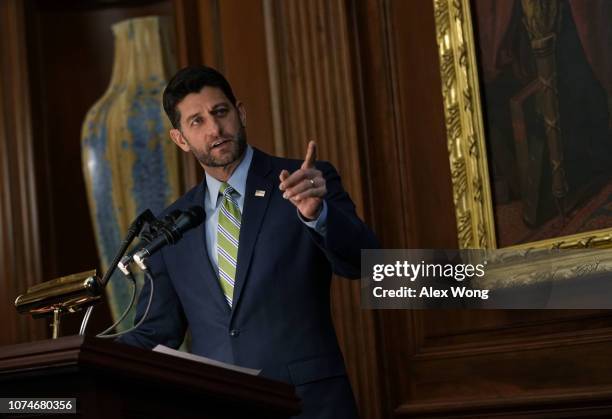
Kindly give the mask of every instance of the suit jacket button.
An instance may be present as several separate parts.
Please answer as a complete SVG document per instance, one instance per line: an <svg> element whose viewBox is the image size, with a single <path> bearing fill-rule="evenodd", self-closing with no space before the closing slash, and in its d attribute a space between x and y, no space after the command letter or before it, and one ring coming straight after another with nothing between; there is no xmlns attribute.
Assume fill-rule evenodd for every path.
<svg viewBox="0 0 612 419"><path fill-rule="evenodd" d="M239 335L240 331L237 329L232 329L230 332L230 336L233 337L237 337Z"/></svg>

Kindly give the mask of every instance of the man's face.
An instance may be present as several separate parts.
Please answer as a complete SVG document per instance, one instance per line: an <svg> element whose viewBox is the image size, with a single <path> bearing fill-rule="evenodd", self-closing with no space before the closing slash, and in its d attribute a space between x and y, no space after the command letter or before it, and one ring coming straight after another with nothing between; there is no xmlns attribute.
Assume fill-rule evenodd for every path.
<svg viewBox="0 0 612 419"><path fill-rule="evenodd" d="M172 139L183 151L193 153L201 165L209 167L222 167L233 163L240 159L246 147L245 113L242 103L238 102L234 107L220 88L206 86L198 93L192 93L186 96L177 106L180 116L180 129L171 129L170 134Z"/></svg>

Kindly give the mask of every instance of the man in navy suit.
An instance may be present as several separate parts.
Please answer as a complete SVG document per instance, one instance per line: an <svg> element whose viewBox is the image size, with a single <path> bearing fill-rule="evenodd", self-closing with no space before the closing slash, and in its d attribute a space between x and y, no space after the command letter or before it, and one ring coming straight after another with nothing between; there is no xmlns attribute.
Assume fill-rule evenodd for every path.
<svg viewBox="0 0 612 419"><path fill-rule="evenodd" d="M164 91L164 108L172 123L171 138L182 150L193 154L205 171L205 179L168 208L166 212L202 205L206 213L205 223L189 231L179 243L164 248L148 260L149 269L155 279L155 291L150 311L142 326L120 339L125 343L146 348L161 344L176 348L181 344L187 327L191 329L193 353L242 366L261 369L263 376L292 383L303 402L302 418L356 418L357 411L332 322L330 310L330 281L333 273L350 278L360 277L360 249L379 247L375 236L356 215L354 205L342 187L339 176L331 164L316 161L316 144L310 141L304 162L270 156L248 145L246 139L246 112L243 104L236 100L229 84L221 74L209 67L189 67L178 71ZM150 290L146 286L138 305L137 319L143 315Z"/></svg>

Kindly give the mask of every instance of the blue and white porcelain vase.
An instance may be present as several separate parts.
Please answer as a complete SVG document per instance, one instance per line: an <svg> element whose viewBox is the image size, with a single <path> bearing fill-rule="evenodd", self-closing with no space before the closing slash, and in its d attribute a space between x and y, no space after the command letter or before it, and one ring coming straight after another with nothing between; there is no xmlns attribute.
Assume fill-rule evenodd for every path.
<svg viewBox="0 0 612 419"><path fill-rule="evenodd" d="M88 196L89 207L94 226L98 250L103 270L107 270L125 235L130 224L138 214L148 208L157 214L179 196L179 161L177 149L168 137L170 125L161 105L162 93L168 79L176 70L175 60L172 53L171 28L169 20L163 17L153 16L126 20L112 26L115 39L114 64L110 84L105 93L88 112L82 127L82 161ZM108 285L107 294L112 314L115 319L129 302L130 290L126 281L120 279L118 271Z"/></svg>

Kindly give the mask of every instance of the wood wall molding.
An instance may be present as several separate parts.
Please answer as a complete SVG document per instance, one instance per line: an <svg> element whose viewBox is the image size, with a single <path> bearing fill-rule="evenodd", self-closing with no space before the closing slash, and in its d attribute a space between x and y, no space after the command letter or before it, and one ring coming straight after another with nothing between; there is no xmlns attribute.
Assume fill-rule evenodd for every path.
<svg viewBox="0 0 612 419"><path fill-rule="evenodd" d="M303 160L308 140L316 140L318 145L318 159L330 161L338 170L343 180L343 184L353 199L361 216L370 215L368 195L367 164L358 117L359 90L354 87L359 85L353 60L353 11L343 0L300 2L277 1L265 2L268 43L268 63L275 68L270 72L273 115L278 115L275 120L276 148L276 154ZM383 403L384 392L377 332L377 318L374 312L360 310L360 283L336 278L332 286L332 313L354 391L364 418L386 418Z"/></svg>
<svg viewBox="0 0 612 419"><path fill-rule="evenodd" d="M0 1L0 73L2 77L0 81L0 121L0 183L1 187L0 202L0 256L1 292L0 313L3 323L9 326L9 334L0 334L0 345L39 339L47 336L42 324L31 321L27 316L19 316L11 303L18 294L22 293L29 287L40 282L42 269L38 223L38 211L32 137L29 88L24 19L24 3L18 0Z"/></svg>
<svg viewBox="0 0 612 419"><path fill-rule="evenodd" d="M274 151L277 156L286 156L287 154L283 122L281 95L281 81L279 73L279 56L277 44L277 22L275 12L274 0L262 0L266 41L266 54L269 72L270 96L274 141Z"/></svg>
<svg viewBox="0 0 612 419"><path fill-rule="evenodd" d="M602 342L612 342L612 316L606 313L593 314L586 316L581 316L578 312L575 316L562 319L535 320L526 324L509 325L464 332L457 331L447 336L420 336L419 345L413 359L416 361L440 358L474 356L472 355L512 352L552 348L556 348Z"/></svg>
<svg viewBox="0 0 612 419"><path fill-rule="evenodd" d="M582 394L597 391L612 392L612 385L609 378L612 373L612 368L608 362L611 345L609 341L568 346L557 348L526 349L486 354L478 354L470 356L404 361L404 367L390 374L390 378L401 388L397 405L419 405L424 403L461 402L472 402L476 400L491 400L498 398L530 397L537 395L545 396L557 394Z"/></svg>
<svg viewBox="0 0 612 419"><path fill-rule="evenodd" d="M608 389L594 389L590 391L556 394L536 394L528 396L494 398L490 399L477 399L458 401L446 401L412 404L400 405L394 412L396 417L423 418L480 418L487 417L520 419L525 418L548 418L552 419L567 418L575 419L582 418L605 417L612 415L612 391Z"/></svg>
<svg viewBox="0 0 612 419"><path fill-rule="evenodd" d="M202 60L202 38L200 35L201 31L210 30L210 25L201 25L206 22L200 15L202 8L198 6L203 2L195 0L173 0L176 33L177 55L177 59L180 67L200 64Z"/></svg>
<svg viewBox="0 0 612 419"><path fill-rule="evenodd" d="M368 168L367 177L368 189L371 196L371 221L385 248L406 248L415 247L418 239L415 212L417 202L414 191L407 186L411 183L410 162L406 160L405 148L410 137L400 123L402 110L399 93L400 89L392 22L390 14L390 2L386 0L362 0L351 3L353 17L352 30L354 37L352 51L354 66L359 71L360 81L356 105L359 110L360 128L360 140L366 150Z"/></svg>
<svg viewBox="0 0 612 419"><path fill-rule="evenodd" d="M468 346L455 345L432 349L425 349L421 348L421 352L417 352L412 358L414 362L448 358L461 358L478 355L514 352L554 348L559 349L566 347L577 346L594 343L612 342L612 329L601 329L596 331L566 333L552 336L542 336L538 339L534 337L530 339L513 340L509 339L505 342L472 344Z"/></svg>

